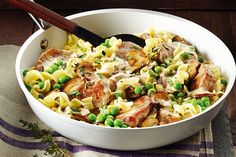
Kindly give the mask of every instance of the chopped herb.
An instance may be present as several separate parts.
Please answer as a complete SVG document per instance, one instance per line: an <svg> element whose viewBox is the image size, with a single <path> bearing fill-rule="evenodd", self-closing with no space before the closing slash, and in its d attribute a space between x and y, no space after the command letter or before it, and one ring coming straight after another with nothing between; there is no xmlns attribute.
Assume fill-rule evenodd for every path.
<svg viewBox="0 0 236 157"><path fill-rule="evenodd" d="M30 85L26 84L25 85L26 87L29 92L33 89L32 88Z"/></svg>
<svg viewBox="0 0 236 157"><path fill-rule="evenodd" d="M201 64L202 63L204 62L204 59L201 57L199 57L198 60Z"/></svg>
<svg viewBox="0 0 236 157"><path fill-rule="evenodd" d="M165 45L163 45L164 48L169 51L170 49Z"/></svg>
<svg viewBox="0 0 236 157"><path fill-rule="evenodd" d="M72 91L66 94L69 96L78 96L82 94L78 91Z"/></svg>
<svg viewBox="0 0 236 157"><path fill-rule="evenodd" d="M103 61L100 60L96 60L95 63L99 64Z"/></svg>
<svg viewBox="0 0 236 157"><path fill-rule="evenodd" d="M153 47L155 48L152 48L152 52L159 52L161 50L157 47Z"/></svg>
<svg viewBox="0 0 236 157"><path fill-rule="evenodd" d="M98 73L96 74L99 79L103 79L103 77L101 73Z"/></svg>
<svg viewBox="0 0 236 157"><path fill-rule="evenodd" d="M86 55L87 54L83 54L79 56L78 57L78 58L83 59Z"/></svg>
<svg viewBox="0 0 236 157"><path fill-rule="evenodd" d="M84 75L85 71L85 67L83 65L80 69L80 74L83 75Z"/></svg>

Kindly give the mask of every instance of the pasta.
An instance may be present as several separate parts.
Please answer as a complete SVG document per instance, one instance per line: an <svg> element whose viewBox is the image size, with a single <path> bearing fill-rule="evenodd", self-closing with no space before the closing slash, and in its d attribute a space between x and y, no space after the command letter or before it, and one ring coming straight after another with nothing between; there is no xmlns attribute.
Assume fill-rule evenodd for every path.
<svg viewBox="0 0 236 157"><path fill-rule="evenodd" d="M149 127L171 123L197 115L212 105L224 92L227 82L221 74L220 68L205 58L197 51L196 47L177 35L167 32L161 32L152 27L141 33L135 34L145 40L146 45L142 48L135 44L112 37L106 40L97 47L93 47L90 43L82 40L73 35L68 35L67 42L62 50L52 48L42 53L34 67L28 68L23 71L23 79L27 88L32 95L45 106L56 112L77 120L87 122L96 125L115 127Z"/></svg>

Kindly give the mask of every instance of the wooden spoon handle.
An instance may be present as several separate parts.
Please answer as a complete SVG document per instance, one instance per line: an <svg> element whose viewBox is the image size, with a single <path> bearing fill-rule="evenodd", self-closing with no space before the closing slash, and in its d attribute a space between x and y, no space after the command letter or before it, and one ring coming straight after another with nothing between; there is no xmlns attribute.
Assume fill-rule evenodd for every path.
<svg viewBox="0 0 236 157"><path fill-rule="evenodd" d="M56 26L70 33L74 34L80 38L90 42L93 46L97 46L103 42L104 40L103 38L83 28L79 26L75 23L54 12L36 3L32 2L28 0L7 0L8 3L16 7L32 14L35 16L40 18L46 21L51 24Z"/></svg>

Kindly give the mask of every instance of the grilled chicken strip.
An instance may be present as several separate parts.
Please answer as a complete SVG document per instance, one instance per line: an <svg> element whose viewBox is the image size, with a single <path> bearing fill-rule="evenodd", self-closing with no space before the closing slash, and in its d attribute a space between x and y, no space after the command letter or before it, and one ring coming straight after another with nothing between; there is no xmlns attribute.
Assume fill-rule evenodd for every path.
<svg viewBox="0 0 236 157"><path fill-rule="evenodd" d="M35 67L36 70L43 71L45 66L48 66L46 65L54 60L63 60L61 61L69 59L71 54L72 54L72 51L60 50L54 48L50 48L52 49L49 49L43 53L41 55L38 59L37 63Z"/></svg>
<svg viewBox="0 0 236 157"><path fill-rule="evenodd" d="M146 119L149 113L152 108L152 106L150 97L146 96L142 96L136 100L131 108L131 110L127 112L117 116L116 118L121 119L122 119L124 123L131 127L136 127L145 119Z"/></svg>
<svg viewBox="0 0 236 157"><path fill-rule="evenodd" d="M192 96L197 97L210 96L214 96L214 94L212 92L214 88L215 82L216 84L216 79L214 75L211 71L206 65L202 64L199 69L198 73L195 78L194 78L190 87L191 92Z"/></svg>

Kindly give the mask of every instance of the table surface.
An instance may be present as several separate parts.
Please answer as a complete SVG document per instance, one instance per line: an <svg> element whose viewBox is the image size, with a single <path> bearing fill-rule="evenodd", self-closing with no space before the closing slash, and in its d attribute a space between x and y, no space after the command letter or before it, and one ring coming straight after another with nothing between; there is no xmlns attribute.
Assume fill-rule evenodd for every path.
<svg viewBox="0 0 236 157"><path fill-rule="evenodd" d="M219 37L228 47L236 60L236 1L202 0L190 0L186 1L182 0L168 0L158 3L154 0L148 0L144 1L140 0L131 0L127 1L123 0L118 1L114 0L105 0L101 1L93 0L84 0L80 1L70 0L64 0L59 1L53 0L34 0L45 6L54 10L60 14L65 16L83 11L105 8L132 8L147 9L159 11L179 16L185 18L201 25L209 30ZM38 29L29 16L24 12L11 7L4 1L0 1L0 45L11 44L18 45L22 45L25 40L33 33ZM227 109L230 122L231 129L233 141L234 145L236 145L236 83L227 99Z"/></svg>

